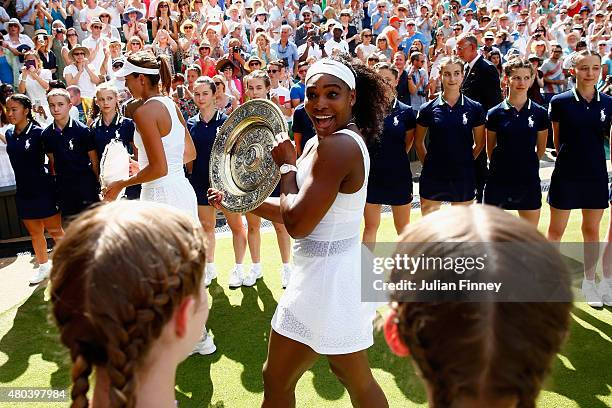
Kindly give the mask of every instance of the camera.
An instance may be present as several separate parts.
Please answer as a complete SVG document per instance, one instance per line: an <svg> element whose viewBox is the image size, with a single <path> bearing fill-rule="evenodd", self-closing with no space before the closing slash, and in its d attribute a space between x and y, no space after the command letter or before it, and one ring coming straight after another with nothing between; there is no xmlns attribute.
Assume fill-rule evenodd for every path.
<svg viewBox="0 0 612 408"><path fill-rule="evenodd" d="M242 49L238 46L234 46L233 48L232 46L232 52L235 53L239 53L241 50Z"/></svg>
<svg viewBox="0 0 612 408"><path fill-rule="evenodd" d="M183 85L179 85L178 87L177 85L177 95L179 99L185 98L184 97L185 93L184 92L184 87Z"/></svg>
<svg viewBox="0 0 612 408"><path fill-rule="evenodd" d="M311 37L312 41L315 43L319 43L321 38L319 35L315 35Z"/></svg>
<svg viewBox="0 0 612 408"><path fill-rule="evenodd" d="M34 60L26 60L24 63L24 68L25 66L26 70L29 70L30 67L35 67L36 65L36 61Z"/></svg>
<svg viewBox="0 0 612 408"><path fill-rule="evenodd" d="M451 10L457 10L457 6L456 5L452 5L451 8Z"/></svg>

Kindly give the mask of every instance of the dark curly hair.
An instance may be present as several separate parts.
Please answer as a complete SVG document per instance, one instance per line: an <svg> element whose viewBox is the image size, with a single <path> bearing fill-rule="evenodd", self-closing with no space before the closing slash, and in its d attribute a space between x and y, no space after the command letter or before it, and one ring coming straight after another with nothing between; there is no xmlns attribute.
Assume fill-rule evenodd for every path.
<svg viewBox="0 0 612 408"><path fill-rule="evenodd" d="M362 64L353 63L352 59L345 54L329 58L342 63L351 69L355 75L356 81L356 101L352 111L355 123L360 130L366 142L369 147L373 146L378 140L378 138L382 131L384 120L389 113L395 94L391 86L384 81L380 75L372 69Z"/></svg>

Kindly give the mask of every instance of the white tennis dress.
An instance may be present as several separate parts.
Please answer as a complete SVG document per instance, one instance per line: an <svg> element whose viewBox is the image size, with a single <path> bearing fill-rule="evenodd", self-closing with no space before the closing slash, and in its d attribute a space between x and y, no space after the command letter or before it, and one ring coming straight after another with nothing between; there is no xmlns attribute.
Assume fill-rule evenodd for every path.
<svg viewBox="0 0 612 408"><path fill-rule="evenodd" d="M360 225L366 201L367 183L370 165L369 155L364 140L352 130L344 129L336 133L343 133L352 137L361 149L365 171L364 183L360 190L351 194L339 193L326 214L308 237L294 240L294 268L289 285L280 300L272 320L272 327L277 333L309 346L318 354L346 354L366 349L373 344L373 321L377 304L361 302L361 254ZM311 170L313 155L309 153L298 163L297 184L300 189ZM312 138L305 147L305 151L318 139Z"/></svg>
<svg viewBox="0 0 612 408"><path fill-rule="evenodd" d="M185 145L185 128L178 117L174 101L170 97L161 96L149 98L145 103L155 99L164 105L170 116L172 126L169 133L161 139L163 144L168 170L167 175L153 181L142 184L140 199L144 201L150 201L164 203L184 211L190 215L194 221L198 221L197 202L196 195L183 170L183 160ZM138 149L138 162L141 169L147 166L149 162L146 153L140 134L136 131L134 135L134 142Z"/></svg>

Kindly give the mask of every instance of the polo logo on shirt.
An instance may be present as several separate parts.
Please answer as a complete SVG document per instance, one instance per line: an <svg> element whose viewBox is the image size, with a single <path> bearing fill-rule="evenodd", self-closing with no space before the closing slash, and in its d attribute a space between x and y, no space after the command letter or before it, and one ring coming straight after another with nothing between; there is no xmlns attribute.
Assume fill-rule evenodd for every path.
<svg viewBox="0 0 612 408"><path fill-rule="evenodd" d="M463 113L462 119L462 123L465 125L467 125L468 121L467 113Z"/></svg>
<svg viewBox="0 0 612 408"><path fill-rule="evenodd" d="M393 123L396 128L399 124L399 120L397 116L394 116Z"/></svg>
<svg viewBox="0 0 612 408"><path fill-rule="evenodd" d="M606 118L605 109L601 109L600 114L600 118L601 122L605 122Z"/></svg>
<svg viewBox="0 0 612 408"><path fill-rule="evenodd" d="M28 150L30 146L30 140L28 140L30 139L26 140L24 148L26 149L24 150Z"/></svg>
<svg viewBox="0 0 612 408"><path fill-rule="evenodd" d="M73 139L70 139L69 142L69 147L68 145L69 150L72 150L70 151L74 150L74 146Z"/></svg>
<svg viewBox="0 0 612 408"><path fill-rule="evenodd" d="M534 127L534 123L533 116L529 116L528 121L528 126L529 128L533 128Z"/></svg>

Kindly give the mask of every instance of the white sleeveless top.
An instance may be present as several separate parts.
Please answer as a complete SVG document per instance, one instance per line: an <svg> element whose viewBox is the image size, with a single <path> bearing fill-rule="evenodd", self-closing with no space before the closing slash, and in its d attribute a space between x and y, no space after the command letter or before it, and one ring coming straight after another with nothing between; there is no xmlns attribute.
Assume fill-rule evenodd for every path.
<svg viewBox="0 0 612 408"><path fill-rule="evenodd" d="M194 222L198 221L197 199L193 188L185 176L183 165L183 161L185 146L185 128L177 115L175 102L169 97L161 96L151 98L144 103L155 100L162 103L170 116L171 120L171 128L168 134L161 138L165 154L168 170L167 175L155 180L142 184L140 200L163 203L182 210L190 216ZM147 166L149 161L140 135L137 130L134 134L134 142L138 149L138 162L141 169Z"/></svg>
<svg viewBox="0 0 612 408"><path fill-rule="evenodd" d="M161 138L166 158L168 170L167 175L152 182L144 183L143 186L148 186L161 183L170 178L179 174L184 175L183 166L183 160L185 145L185 128L177 115L175 102L170 98L163 96L149 98L145 103L155 100L161 102L165 107L171 118L171 128L169 133ZM134 135L134 142L138 149L138 162L141 169L147 166L149 162L140 134L136 131Z"/></svg>
<svg viewBox="0 0 612 408"><path fill-rule="evenodd" d="M350 353L366 349L373 344L373 322L377 304L361 302L361 258L360 225L366 201L368 175L370 166L369 154L363 138L351 130L344 129L339 132L350 136L358 145L362 153L365 175L363 184L357 192L349 194L338 193L332 205L316 227L306 238L294 240L294 271L288 286L279 302L272 321L272 327L277 333L309 346L317 353L330 355ZM297 184L300 189L311 170L313 155L309 153L298 163ZM318 140L314 137L305 145L304 152Z"/></svg>

